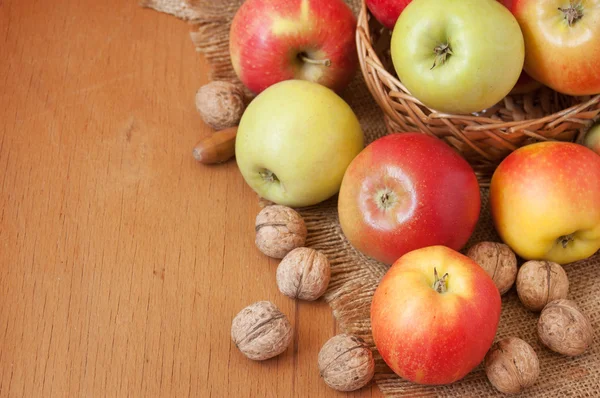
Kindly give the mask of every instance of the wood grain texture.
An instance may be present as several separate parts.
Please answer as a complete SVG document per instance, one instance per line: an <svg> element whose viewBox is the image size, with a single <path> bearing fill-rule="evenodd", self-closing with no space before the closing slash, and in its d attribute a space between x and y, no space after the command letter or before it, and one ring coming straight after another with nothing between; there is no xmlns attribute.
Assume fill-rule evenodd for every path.
<svg viewBox="0 0 600 398"><path fill-rule="evenodd" d="M328 304L295 302L279 293L275 283L276 260L267 259L254 247L253 222L259 208L255 194L244 183L233 160L222 166L201 166L190 155L195 142L210 133L194 109L194 93L207 79L206 65L192 47L186 23L138 6L135 2L71 0L45 2L38 0L0 0L0 397L186 397L259 397L382 396L373 384L353 394L334 393L319 378L316 356L322 344L337 332ZM242 307L262 299L274 301L295 326L294 344L282 356L260 363L252 362L239 353L229 337L231 320Z"/></svg>

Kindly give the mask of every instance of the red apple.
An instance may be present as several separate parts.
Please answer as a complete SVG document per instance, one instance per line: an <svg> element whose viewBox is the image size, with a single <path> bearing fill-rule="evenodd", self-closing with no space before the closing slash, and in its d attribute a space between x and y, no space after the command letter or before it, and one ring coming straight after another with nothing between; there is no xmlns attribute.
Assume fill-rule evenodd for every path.
<svg viewBox="0 0 600 398"><path fill-rule="evenodd" d="M430 245L444 245L457 250L461 249L472 234L480 213L480 192L476 176L469 164L444 142L436 138L420 133L390 134L371 143L355 158L345 172L338 198L339 219L343 232L352 245L361 252L383 263L390 264L407 252Z"/></svg>
<svg viewBox="0 0 600 398"><path fill-rule="evenodd" d="M501 300L499 292L490 276L471 259L444 246L433 246L410 252L395 262L382 279L374 294L371 309L371 320L372 332L376 347L387 365L399 376L415 383L439 385L452 383L464 377L483 360L493 342L498 326L501 309Z"/></svg>
<svg viewBox="0 0 600 398"><path fill-rule="evenodd" d="M540 82L536 81L523 70L517 82L509 94L514 95L525 94L530 93L538 89L543 86Z"/></svg>
<svg viewBox="0 0 600 398"><path fill-rule="evenodd" d="M591 149L599 155L600 155L600 123L597 123L590 128L587 132L584 139L584 145Z"/></svg>
<svg viewBox="0 0 600 398"><path fill-rule="evenodd" d="M573 143L551 141L532 144L519 148L504 159L493 174L490 187L490 208L495 227L503 241L513 249L519 256L527 260L545 260L564 264L588 258L600 249L600 157L585 146Z"/></svg>
<svg viewBox="0 0 600 398"><path fill-rule="evenodd" d="M525 40L525 61L524 68L531 77L556 91L571 95L591 95L600 93L600 74L597 69L600 64L600 0L573 1L557 0L513 0L511 10L519 23Z"/></svg>
<svg viewBox="0 0 600 398"><path fill-rule="evenodd" d="M341 0L246 0L238 10L232 22L230 33L230 54L233 67L240 80L253 92L258 94L268 87L283 80L300 79L318 83L339 92L348 85L356 71L358 64L355 37L356 20L350 8Z"/></svg>
<svg viewBox="0 0 600 398"><path fill-rule="evenodd" d="M399 16L404 9L412 0L366 0L366 4L369 10L378 21L387 28L391 30L393 29Z"/></svg>
<svg viewBox="0 0 600 398"><path fill-rule="evenodd" d="M391 30L392 31L399 16L404 9L412 0L366 0L366 5L371 13L382 25ZM513 0L497 0L510 9Z"/></svg>

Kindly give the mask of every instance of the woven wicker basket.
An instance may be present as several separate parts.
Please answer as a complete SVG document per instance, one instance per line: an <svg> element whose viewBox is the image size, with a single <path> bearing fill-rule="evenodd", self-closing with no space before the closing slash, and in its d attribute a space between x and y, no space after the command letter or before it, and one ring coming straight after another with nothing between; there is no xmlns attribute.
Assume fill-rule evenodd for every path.
<svg viewBox="0 0 600 398"><path fill-rule="evenodd" d="M387 128L391 132L419 131L442 139L457 150L473 167L482 185L487 185L497 165L512 151L522 146L538 141L551 140L579 142L588 128L600 117L600 96L574 97L560 94L546 87L542 87L528 94L507 96L494 107L473 115L456 115L439 113L425 106L408 92L396 76L389 51L391 36L391 31L383 27L369 12L363 0L359 15L356 37L358 53L361 69L368 88L384 113Z"/></svg>

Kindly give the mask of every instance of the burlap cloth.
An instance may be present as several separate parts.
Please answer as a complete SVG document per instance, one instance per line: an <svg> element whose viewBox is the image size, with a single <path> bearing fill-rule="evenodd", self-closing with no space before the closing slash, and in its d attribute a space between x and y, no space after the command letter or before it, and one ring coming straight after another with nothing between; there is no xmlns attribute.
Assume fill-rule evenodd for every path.
<svg viewBox="0 0 600 398"><path fill-rule="evenodd" d="M488 381L481 365L462 380L449 386L432 387L413 384L403 380L391 372L377 353L370 332L369 310L372 296L387 267L357 252L345 239L339 226L336 208L336 197L326 202L309 208L299 209L305 218L309 231L307 245L322 251L330 258L332 267L332 279L325 298L332 308L341 330L361 336L372 346L376 361L376 374L374 379L385 396L400 396L487 397L500 395ZM593 346L583 355L574 358L558 355L543 347L537 339L536 328L538 316L522 307L513 287L502 299L502 312L497 339L514 335L530 343L540 358L541 375L536 384L520 396L531 397L600 397L600 357L599 332L595 333ZM228 50L229 26L235 12L243 0L142 0L141 5L174 15L190 23L192 41L198 51L203 53L212 67L210 79L238 81L231 67ZM600 265L600 255L596 254L593 258L564 266L570 281L569 298L575 301L589 318L596 332L600 329L600 282L594 277ZM359 117L367 143L386 134L383 116L367 88L359 71L356 77L343 96ZM477 229L466 247L483 240L499 241L491 222L487 189L482 189L482 212ZM347 0L356 13L361 0ZM443 359L443 348L439 355Z"/></svg>

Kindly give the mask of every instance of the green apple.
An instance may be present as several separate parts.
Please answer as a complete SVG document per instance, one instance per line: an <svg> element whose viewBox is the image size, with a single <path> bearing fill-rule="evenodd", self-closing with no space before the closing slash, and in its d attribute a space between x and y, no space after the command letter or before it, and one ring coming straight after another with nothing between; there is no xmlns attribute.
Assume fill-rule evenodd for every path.
<svg viewBox="0 0 600 398"><path fill-rule="evenodd" d="M516 84L522 71L524 60L524 39L518 23L509 10L496 0L413 0L400 15L393 32L391 44L392 61L399 78L411 94L428 107L443 113L464 114L482 111L502 100Z"/></svg>
<svg viewBox="0 0 600 398"><path fill-rule="evenodd" d="M585 136L583 144L595 152L600 155L600 121L598 123L592 126L588 131Z"/></svg>
<svg viewBox="0 0 600 398"><path fill-rule="evenodd" d="M346 169L353 159L364 147L363 132L356 116L348 104L331 89L313 82L302 80L286 80L271 86L259 94L246 109L239 124L235 148L237 164L245 180L253 190L262 197L278 204L294 207L308 206L324 201L338 192Z"/></svg>

